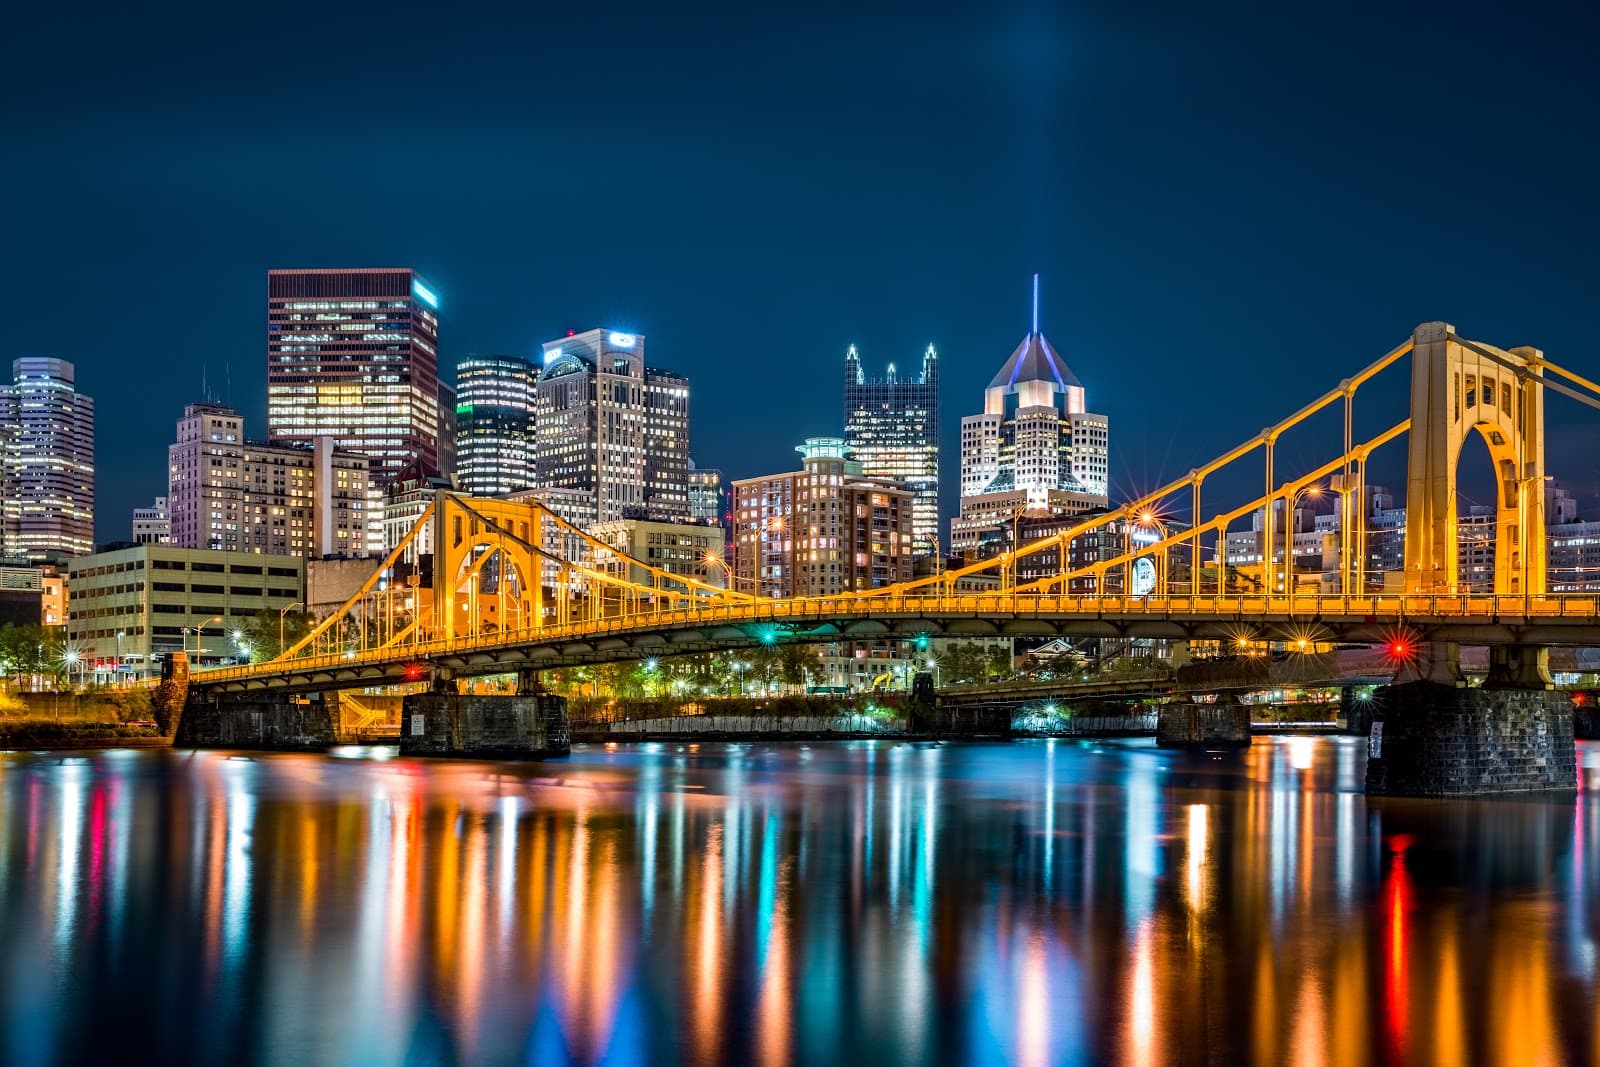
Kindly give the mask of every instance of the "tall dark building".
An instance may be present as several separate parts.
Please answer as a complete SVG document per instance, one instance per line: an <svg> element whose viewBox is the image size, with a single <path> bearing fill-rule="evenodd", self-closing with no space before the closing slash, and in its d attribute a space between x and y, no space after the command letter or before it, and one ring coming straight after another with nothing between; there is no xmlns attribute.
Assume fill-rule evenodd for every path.
<svg viewBox="0 0 1600 1067"><path fill-rule="evenodd" d="M432 471L439 471L438 299L433 289L413 270L406 268L273 270L268 277L268 440L310 447L317 438L332 438L339 449L362 453L371 459L374 483L382 485L414 461Z"/></svg>
<svg viewBox="0 0 1600 1067"><path fill-rule="evenodd" d="M930 343L923 357L921 372L917 378L901 377L891 362L883 379L865 379L855 345L847 349L844 396L844 439L852 460L859 463L863 477L895 480L913 493L912 530L914 554L923 555L934 552L939 524L938 371L936 350Z"/></svg>
<svg viewBox="0 0 1600 1067"><path fill-rule="evenodd" d="M534 487L534 414L538 371L533 362L511 355L480 355L462 359L457 366L456 445L458 485L466 492L475 495L495 495Z"/></svg>

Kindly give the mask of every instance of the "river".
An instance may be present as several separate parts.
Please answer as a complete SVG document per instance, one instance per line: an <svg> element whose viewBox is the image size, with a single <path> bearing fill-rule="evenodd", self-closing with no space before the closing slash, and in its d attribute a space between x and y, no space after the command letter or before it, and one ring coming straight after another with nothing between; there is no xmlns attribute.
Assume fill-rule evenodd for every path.
<svg viewBox="0 0 1600 1067"><path fill-rule="evenodd" d="M133 751L0 755L0 1055L9 1063L140 1061L296 1064L479 1063L1201 1063L1596 1062L1600 854L1600 747L1579 745L1583 789L1576 797L1456 802L1365 799L1363 740L1279 736L1232 755L1159 751L1146 742L732 744L579 746L569 760L530 764L409 761L358 748L326 756Z"/></svg>

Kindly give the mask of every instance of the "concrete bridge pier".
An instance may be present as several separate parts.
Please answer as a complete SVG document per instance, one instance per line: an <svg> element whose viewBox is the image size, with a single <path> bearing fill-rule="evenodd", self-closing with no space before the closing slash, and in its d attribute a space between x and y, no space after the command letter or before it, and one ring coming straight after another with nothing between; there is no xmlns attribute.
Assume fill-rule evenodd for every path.
<svg viewBox="0 0 1600 1067"><path fill-rule="evenodd" d="M1551 686L1545 649L1515 645L1491 650L1490 672L1482 688L1470 688L1462 681L1412 673L1377 691L1370 740L1366 791L1372 795L1423 796L1460 796L1537 792L1573 792L1576 787L1576 758L1571 700Z"/></svg>
<svg viewBox="0 0 1600 1067"><path fill-rule="evenodd" d="M513 696L464 694L450 684L436 686L432 692L405 695L402 708L400 754L412 756L456 756L505 759L534 759L567 756L571 750L566 697L547 693L522 691Z"/></svg>
<svg viewBox="0 0 1600 1067"><path fill-rule="evenodd" d="M322 694L214 694L190 688L174 738L175 747L287 750L320 750L337 743L338 718L336 704L324 699Z"/></svg>
<svg viewBox="0 0 1600 1067"><path fill-rule="evenodd" d="M1240 703L1232 693L1222 693L1214 704L1169 702L1157 708L1157 745L1161 747L1215 747L1228 746L1243 747L1251 744L1249 709Z"/></svg>
<svg viewBox="0 0 1600 1067"><path fill-rule="evenodd" d="M1340 689L1340 706L1338 716L1340 726L1339 733L1355 736L1369 736L1371 728L1373 701L1359 697L1357 687L1345 686Z"/></svg>

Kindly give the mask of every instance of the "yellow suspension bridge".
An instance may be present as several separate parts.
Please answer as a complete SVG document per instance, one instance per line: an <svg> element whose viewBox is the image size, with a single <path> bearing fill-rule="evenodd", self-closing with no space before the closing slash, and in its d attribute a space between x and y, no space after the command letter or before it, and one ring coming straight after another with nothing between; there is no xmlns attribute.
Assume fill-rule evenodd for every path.
<svg viewBox="0 0 1600 1067"><path fill-rule="evenodd" d="M365 585L302 639L270 661L194 671L189 685L216 692L337 689L548 668L788 642L955 636L1089 635L1183 640L1388 643L1402 659L1426 643L1523 646L1600 645L1600 595L1547 593L1544 506L1544 401L1547 390L1600 409L1600 386L1526 348L1503 349L1459 337L1447 323L1426 323L1405 342L1288 417L1171 483L1062 531L991 558L904 583L823 597L775 598L725 588L635 559L597 540L540 504L440 493ZM1465 592L1458 581L1456 468L1463 445L1474 433L1486 444L1496 473L1496 550L1493 592ZM1407 440L1404 570L1388 577L1369 573L1363 511L1368 463L1375 451L1402 438ZM1305 591L1294 581L1293 525L1276 531L1277 509L1292 517L1295 501L1325 478L1337 494L1340 547L1333 581ZM1357 397L1383 370L1410 360L1409 416L1363 440L1355 436ZM1327 461L1284 478L1279 453L1282 436L1316 416L1342 418L1343 434ZM1237 592L1225 564L1229 527L1259 514L1266 579L1260 592ZM1260 462L1262 495L1238 506L1206 514L1206 486ZM1090 534L1122 547L1081 566L1069 566L1069 545ZM1132 595L1134 566L1142 559L1154 564L1155 582L1144 595ZM1181 507L1194 521L1171 533L1158 518ZM1132 539L1131 529L1153 524L1156 537ZM595 562L609 556L623 573Z"/></svg>

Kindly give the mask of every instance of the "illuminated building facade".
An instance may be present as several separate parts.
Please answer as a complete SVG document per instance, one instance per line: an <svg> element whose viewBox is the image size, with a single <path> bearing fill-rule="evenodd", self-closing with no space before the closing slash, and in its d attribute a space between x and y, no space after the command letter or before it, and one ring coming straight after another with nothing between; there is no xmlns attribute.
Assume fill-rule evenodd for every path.
<svg viewBox="0 0 1600 1067"><path fill-rule="evenodd" d="M931 343L924 354L919 377L901 377L891 362L883 379L866 379L862 370L859 355L854 345L847 350L844 395L844 439L851 456L867 478L892 478L913 493L913 545L916 556L932 554L938 538L939 510L938 360Z"/></svg>
<svg viewBox="0 0 1600 1067"><path fill-rule="evenodd" d="M499 495L535 486L534 433L538 370L531 361L510 355L481 355L462 359L457 366L456 438L457 482L462 491L474 495Z"/></svg>
<svg viewBox="0 0 1600 1067"><path fill-rule="evenodd" d="M634 517L676 522L689 519L689 379L646 365L643 335L596 329L544 344L543 365L536 387L535 476L540 488L578 490L593 494L594 509L584 523Z"/></svg>
<svg viewBox="0 0 1600 1067"><path fill-rule="evenodd" d="M247 442L242 415L230 408L211 404L189 404L177 424L177 441L169 447L168 516L171 544L186 548L292 556L364 555L373 547L369 539L377 518L368 514L369 481L367 456L334 448L332 440L319 437L309 449Z"/></svg>
<svg viewBox="0 0 1600 1067"><path fill-rule="evenodd" d="M721 470L714 468L697 468L691 459L689 466L688 478L691 518L697 522L721 525L728 509L726 484Z"/></svg>
<svg viewBox="0 0 1600 1067"><path fill-rule="evenodd" d="M437 294L411 268L376 269L272 270L268 278L268 435L271 443L309 447L319 438L332 438L335 447L370 457L375 484L384 485L415 460L433 471L440 471Z"/></svg>
<svg viewBox="0 0 1600 1067"><path fill-rule="evenodd" d="M0 511L0 549L6 557L34 561L81 555L94 550L95 424L93 399L76 390L74 364L49 357L25 357L13 361L13 382L0 387Z"/></svg>
<svg viewBox="0 0 1600 1067"><path fill-rule="evenodd" d="M1108 500L1108 417L1087 411L1085 388L1038 329L1037 281L1035 277L1033 327L985 389L984 412L961 420L961 516L965 522L952 528L952 550L969 549L982 526L993 524L985 516L1019 509L1029 513L1061 514L1107 506Z"/></svg>
<svg viewBox="0 0 1600 1067"><path fill-rule="evenodd" d="M911 579L913 564L913 493L889 481L864 478L848 456L841 438L815 437L797 448L803 458L801 471L734 481L734 566L737 589L773 597L818 596L872 588Z"/></svg>

